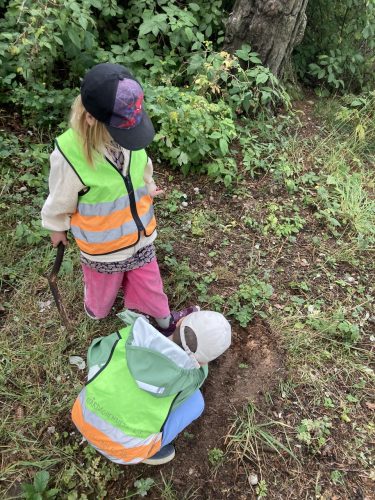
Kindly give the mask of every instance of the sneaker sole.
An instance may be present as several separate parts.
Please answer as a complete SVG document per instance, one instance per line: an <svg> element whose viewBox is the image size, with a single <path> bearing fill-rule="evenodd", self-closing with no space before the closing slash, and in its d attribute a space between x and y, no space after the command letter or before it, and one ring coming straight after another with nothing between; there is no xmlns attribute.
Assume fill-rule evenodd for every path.
<svg viewBox="0 0 375 500"><path fill-rule="evenodd" d="M158 459L154 459L151 457L147 459L145 459L142 463L150 465L161 465L170 462L175 456L175 449L171 454L165 457Z"/></svg>

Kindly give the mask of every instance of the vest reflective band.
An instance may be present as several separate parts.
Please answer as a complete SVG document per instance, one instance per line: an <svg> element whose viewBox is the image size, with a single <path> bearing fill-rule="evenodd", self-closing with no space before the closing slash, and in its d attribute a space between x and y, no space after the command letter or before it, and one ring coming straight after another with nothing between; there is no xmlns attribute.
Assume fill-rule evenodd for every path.
<svg viewBox="0 0 375 500"><path fill-rule="evenodd" d="M161 430L166 420L175 397L174 395L163 398L156 398L151 394L139 388L129 371L126 358L126 343L131 327L123 328L118 334L119 337L106 364L86 385L75 402L72 411L72 418L75 425L88 442L109 459L118 463L130 464L140 462L156 453L160 449L162 436Z"/></svg>
<svg viewBox="0 0 375 500"><path fill-rule="evenodd" d="M95 162L95 166L88 166L79 139L73 130L69 129L56 139L56 145L88 190L84 193L79 195L77 209L71 218L71 230L80 249L84 252L91 255L99 255L111 253L135 245L139 240L142 230L147 237L155 230L156 226L152 202L144 181L144 172L147 162L147 153L143 150L130 152L130 157L127 176L123 176L113 164L106 158L98 158Z"/></svg>

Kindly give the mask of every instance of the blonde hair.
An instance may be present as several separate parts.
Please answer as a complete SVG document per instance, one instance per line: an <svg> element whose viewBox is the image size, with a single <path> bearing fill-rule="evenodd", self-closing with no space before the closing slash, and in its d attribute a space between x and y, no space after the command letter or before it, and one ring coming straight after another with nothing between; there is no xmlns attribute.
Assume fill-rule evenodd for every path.
<svg viewBox="0 0 375 500"><path fill-rule="evenodd" d="M74 101L71 109L70 120L70 125L80 138L85 158L90 166L94 166L95 160L102 156L104 149L115 149L111 137L104 124L95 119L94 123L91 126L87 121L87 112L82 103L80 94Z"/></svg>

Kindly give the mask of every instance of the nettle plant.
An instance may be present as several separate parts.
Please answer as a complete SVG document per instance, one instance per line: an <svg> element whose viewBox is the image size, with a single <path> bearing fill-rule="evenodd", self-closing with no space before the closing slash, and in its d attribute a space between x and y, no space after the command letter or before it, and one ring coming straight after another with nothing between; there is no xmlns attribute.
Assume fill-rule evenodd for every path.
<svg viewBox="0 0 375 500"><path fill-rule="evenodd" d="M168 160L172 166L180 167L185 174L194 169L200 172L207 172L207 164L213 159L225 156L229 149L229 145L236 135L235 126L230 108L222 101L215 103L209 102L204 97L188 91L181 90L176 87L147 87L147 109L154 122L159 128L155 138L157 151L163 159Z"/></svg>

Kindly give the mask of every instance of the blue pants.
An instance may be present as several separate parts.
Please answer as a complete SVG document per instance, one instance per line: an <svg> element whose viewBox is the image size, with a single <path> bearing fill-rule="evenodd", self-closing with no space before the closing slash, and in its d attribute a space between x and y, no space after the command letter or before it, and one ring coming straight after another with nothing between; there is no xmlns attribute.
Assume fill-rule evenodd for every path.
<svg viewBox="0 0 375 500"><path fill-rule="evenodd" d="M184 430L187 426L201 415L204 409L204 400L200 390L197 390L182 404L177 408L171 412L165 424L162 434L162 447L172 442L182 430Z"/></svg>

